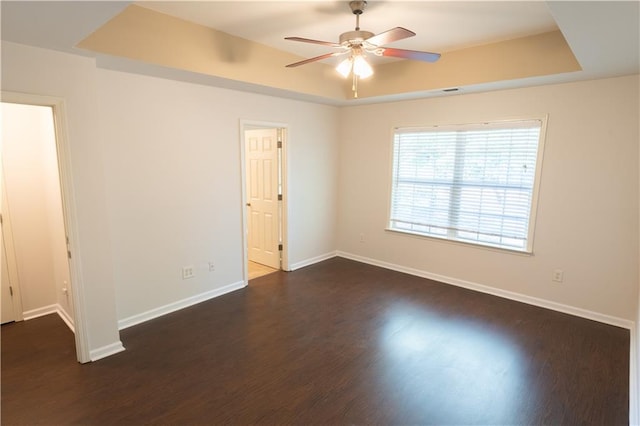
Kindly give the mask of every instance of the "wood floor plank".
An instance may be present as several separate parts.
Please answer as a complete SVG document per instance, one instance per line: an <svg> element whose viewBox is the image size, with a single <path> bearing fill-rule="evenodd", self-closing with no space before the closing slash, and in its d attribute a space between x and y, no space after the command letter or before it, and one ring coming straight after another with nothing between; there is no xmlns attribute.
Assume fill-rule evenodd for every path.
<svg viewBox="0 0 640 426"><path fill-rule="evenodd" d="M629 424L629 331L620 328L343 259L335 258L291 273L278 272L255 279L249 287L122 331L120 335L127 351L85 366L75 362L72 334L55 314L26 322L2 326L2 424L82 424L86 425L193 424L576 424L610 425Z"/></svg>

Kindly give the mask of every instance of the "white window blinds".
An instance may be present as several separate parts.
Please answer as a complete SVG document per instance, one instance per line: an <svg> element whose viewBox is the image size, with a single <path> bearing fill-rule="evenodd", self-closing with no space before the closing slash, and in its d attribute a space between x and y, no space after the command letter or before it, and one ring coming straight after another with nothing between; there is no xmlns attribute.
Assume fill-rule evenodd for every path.
<svg viewBox="0 0 640 426"><path fill-rule="evenodd" d="M532 232L530 225L542 124L542 120L523 120L456 126L443 126L415 129L396 129L394 139L390 229L407 232L522 251L531 251L530 243Z"/></svg>

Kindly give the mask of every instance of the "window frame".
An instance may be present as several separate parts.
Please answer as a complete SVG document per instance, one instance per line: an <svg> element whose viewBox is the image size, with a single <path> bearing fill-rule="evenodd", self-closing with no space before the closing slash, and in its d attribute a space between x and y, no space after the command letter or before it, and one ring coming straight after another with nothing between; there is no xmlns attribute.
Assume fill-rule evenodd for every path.
<svg viewBox="0 0 640 426"><path fill-rule="evenodd" d="M542 175L548 120L548 114L544 114L500 119L485 119L459 123L445 123L414 125L397 125L392 128L390 134L388 179L387 212L386 222L384 230L399 235L467 246L475 248L530 256L534 254L534 245L537 214ZM395 137L398 132L416 131L441 127L446 128L452 128L475 127L486 124L494 124L503 125L512 122L521 122L523 121L540 121L540 130L536 160L534 182L531 193L531 204L529 216L526 245L524 249L505 247L487 242L456 239L445 236L432 235L415 231L395 228L391 227L393 202L395 157L394 151L395 145Z"/></svg>

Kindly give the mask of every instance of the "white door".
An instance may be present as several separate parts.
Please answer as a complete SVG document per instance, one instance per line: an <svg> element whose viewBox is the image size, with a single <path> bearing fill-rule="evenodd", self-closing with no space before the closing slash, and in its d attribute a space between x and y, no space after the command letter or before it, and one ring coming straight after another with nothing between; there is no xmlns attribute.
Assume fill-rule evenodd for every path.
<svg viewBox="0 0 640 426"><path fill-rule="evenodd" d="M260 129L258 130L246 130L245 137L247 185L248 233L248 260L278 269L280 268L279 236L278 174L278 129Z"/></svg>

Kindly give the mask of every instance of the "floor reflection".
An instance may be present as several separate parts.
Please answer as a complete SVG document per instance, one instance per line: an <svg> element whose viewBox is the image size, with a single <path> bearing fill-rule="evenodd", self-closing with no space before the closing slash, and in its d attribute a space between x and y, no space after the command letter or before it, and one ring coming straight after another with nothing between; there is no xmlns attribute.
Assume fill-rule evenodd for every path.
<svg viewBox="0 0 640 426"><path fill-rule="evenodd" d="M462 318L444 316L408 302L394 305L387 310L385 323L379 336L382 373L377 383L384 388L387 395L393 395L393 403L387 408L396 411L401 418L403 413L412 413L413 418L405 418L409 423L486 424L513 423L516 418L526 421L526 414L536 393L528 381L526 356L511 336L493 325Z"/></svg>

